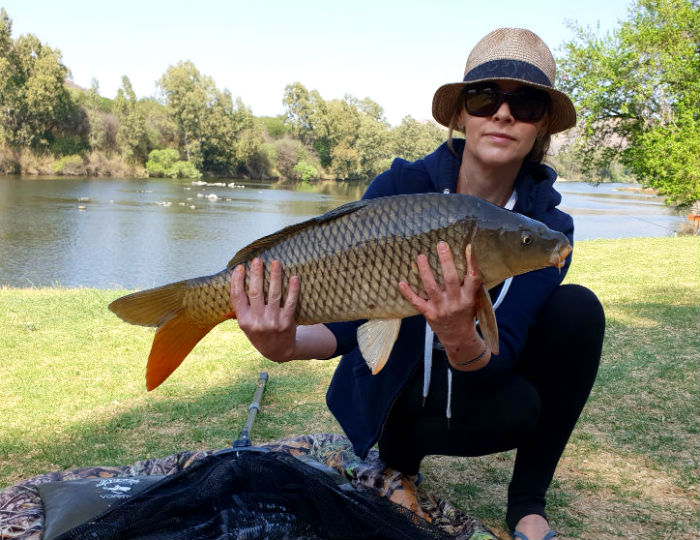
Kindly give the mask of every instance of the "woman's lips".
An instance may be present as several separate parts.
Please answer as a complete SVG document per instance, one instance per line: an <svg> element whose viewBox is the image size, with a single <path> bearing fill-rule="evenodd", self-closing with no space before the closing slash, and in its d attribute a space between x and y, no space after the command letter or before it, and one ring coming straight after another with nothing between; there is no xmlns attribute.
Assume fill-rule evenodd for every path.
<svg viewBox="0 0 700 540"><path fill-rule="evenodd" d="M484 135L494 141L511 141L515 140L515 138L505 133L497 132L489 132Z"/></svg>

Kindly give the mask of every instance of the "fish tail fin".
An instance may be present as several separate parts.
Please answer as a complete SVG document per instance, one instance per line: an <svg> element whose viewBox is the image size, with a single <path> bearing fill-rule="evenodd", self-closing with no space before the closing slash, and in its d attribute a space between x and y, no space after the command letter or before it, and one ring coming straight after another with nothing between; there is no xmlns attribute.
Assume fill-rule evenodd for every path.
<svg viewBox="0 0 700 540"><path fill-rule="evenodd" d="M181 363L198 342L218 324L227 319L236 317L233 312L207 320L196 320L189 314L184 302L187 289L201 287L207 280L186 280L130 294L113 301L108 308L126 322L143 326L157 327L146 369L146 386L149 391L160 385Z"/></svg>
<svg viewBox="0 0 700 540"><path fill-rule="evenodd" d="M199 341L215 327L217 323L203 326L195 323L184 314L180 313L157 329L147 363L146 374L146 385L149 392L166 380L181 363Z"/></svg>
<svg viewBox="0 0 700 540"><path fill-rule="evenodd" d="M176 316L183 309L184 297L188 284L186 280L159 287L133 293L114 300L108 307L113 312L124 321L132 324L153 327L159 327Z"/></svg>

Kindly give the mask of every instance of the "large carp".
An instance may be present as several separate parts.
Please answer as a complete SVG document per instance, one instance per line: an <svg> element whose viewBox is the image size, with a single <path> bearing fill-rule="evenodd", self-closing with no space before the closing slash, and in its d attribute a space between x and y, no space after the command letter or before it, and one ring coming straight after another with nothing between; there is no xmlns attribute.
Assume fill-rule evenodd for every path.
<svg viewBox="0 0 700 540"><path fill-rule="evenodd" d="M265 292L269 284L269 263L276 259L282 263L285 298L289 277L299 276L300 288L295 320L300 325L364 319L369 321L358 328L358 345L374 374L382 368L392 349L402 319L418 313L399 291L398 282L405 279L421 296L427 297L414 261L419 254L425 254L438 281L442 285L442 272L435 248L439 241L446 241L452 250L460 280L464 277L467 249L471 249L483 278L484 287L479 294L477 315L483 336L494 353L498 353L498 335L495 318L487 290L509 277L551 265L561 268L571 248L568 238L539 222L468 195L427 193L385 197L348 203L310 220L290 226L253 242L239 251L221 272L127 295L112 302L108 307L126 322L157 328L146 371L147 388L151 390L161 384L180 364L191 350L215 325L236 316L230 301L231 274L238 264L248 265L258 256L265 264Z"/></svg>

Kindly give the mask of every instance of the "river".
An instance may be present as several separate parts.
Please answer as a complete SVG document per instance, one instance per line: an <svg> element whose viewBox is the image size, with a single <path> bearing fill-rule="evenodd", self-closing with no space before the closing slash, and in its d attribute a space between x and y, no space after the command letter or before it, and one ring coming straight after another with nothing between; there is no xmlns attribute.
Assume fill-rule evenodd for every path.
<svg viewBox="0 0 700 540"><path fill-rule="evenodd" d="M286 226L312 217L362 195L362 186L324 184L320 190L285 189L274 185L227 180L195 183L183 180L147 179L35 178L0 177L0 284L15 287L59 286L137 289L216 272L222 269L238 249L257 238ZM660 197L629 190L629 185L562 182L556 184L563 197L561 208L574 216L577 239L666 236L673 235L683 218L665 208Z"/></svg>

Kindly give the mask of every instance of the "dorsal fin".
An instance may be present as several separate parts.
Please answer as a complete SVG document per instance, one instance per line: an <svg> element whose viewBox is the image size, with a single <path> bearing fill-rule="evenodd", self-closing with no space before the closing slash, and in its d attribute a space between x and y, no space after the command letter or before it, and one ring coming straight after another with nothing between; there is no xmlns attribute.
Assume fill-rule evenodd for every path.
<svg viewBox="0 0 700 540"><path fill-rule="evenodd" d="M365 200L351 202L344 204L321 215L299 223L288 226L276 232L261 238L253 242L236 253L226 267L230 269L240 264L253 259L270 247L302 230L328 222L338 218L352 213L366 206L369 201Z"/></svg>

